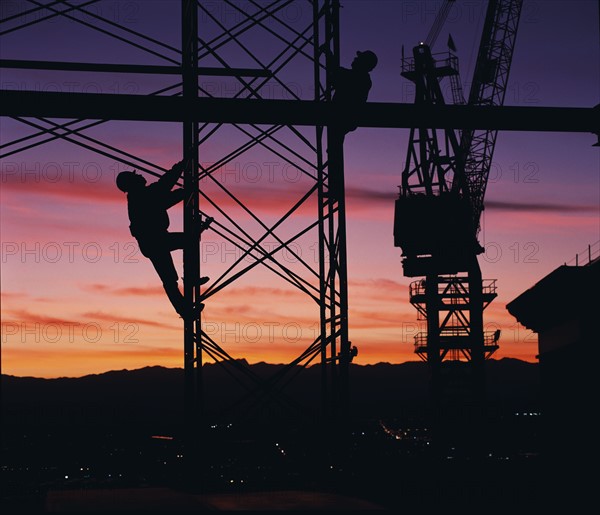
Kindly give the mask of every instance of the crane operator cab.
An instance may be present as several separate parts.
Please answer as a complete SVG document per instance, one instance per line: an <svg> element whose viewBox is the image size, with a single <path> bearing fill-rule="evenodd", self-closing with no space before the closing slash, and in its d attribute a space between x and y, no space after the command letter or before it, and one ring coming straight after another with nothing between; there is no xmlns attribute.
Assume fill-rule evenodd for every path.
<svg viewBox="0 0 600 515"><path fill-rule="evenodd" d="M395 202L394 233L394 245L402 249L404 272L406 276L421 276L434 272L451 274L466 270L473 256L483 251L477 240L469 202L457 194L449 192L434 196L422 194L401 195Z"/></svg>

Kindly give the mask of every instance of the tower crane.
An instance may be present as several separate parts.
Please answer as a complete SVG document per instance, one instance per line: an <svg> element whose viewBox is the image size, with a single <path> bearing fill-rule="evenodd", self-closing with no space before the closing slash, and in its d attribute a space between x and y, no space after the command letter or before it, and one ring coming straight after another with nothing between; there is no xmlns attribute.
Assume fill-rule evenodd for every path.
<svg viewBox="0 0 600 515"><path fill-rule="evenodd" d="M410 301L417 310L419 319L426 321L427 331L415 335L415 353L429 364L433 402L440 402L447 396L465 395L476 402L483 400L485 393L485 361L498 349L499 331L484 332L483 311L496 296L495 280L483 280L477 257L484 250L478 240L485 193L498 130L438 130L426 127L415 127L410 130L409 145L398 198L395 205L394 244L402 249L403 272L406 277L421 277L409 286ZM489 0L471 87L466 103L476 106L501 106L504 100L523 0ZM454 1L445 0L427 39L414 48L412 57L402 59L402 75L415 83L415 105L446 104L441 85L443 78L450 79L452 104L465 104L459 76L458 59L454 52L433 54L431 49Z"/></svg>

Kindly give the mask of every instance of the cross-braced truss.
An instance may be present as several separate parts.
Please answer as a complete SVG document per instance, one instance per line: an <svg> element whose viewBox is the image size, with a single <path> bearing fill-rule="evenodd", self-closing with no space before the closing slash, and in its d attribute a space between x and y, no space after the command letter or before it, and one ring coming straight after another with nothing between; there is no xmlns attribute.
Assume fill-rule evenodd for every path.
<svg viewBox="0 0 600 515"><path fill-rule="evenodd" d="M321 362L323 411L332 412L344 405L350 350L348 334L346 276L345 209L343 195L329 194L328 152L342 152L333 148L325 126L299 127L289 124L272 125L183 122L183 157L191 164L184 173L183 186L186 193L183 230L189 234L198 217L213 216L210 237L236 248L236 259L222 268L203 292L197 285L201 258L199 245L192 242L184 249L184 296L191 301L203 300L209 313L211 303L247 275L262 269L302 293L314 310L320 328L311 344L270 379L260 378L203 329L202 319L184 324L187 421L194 420L202 404L202 365L205 355L226 368L236 380L247 386L248 395L237 404L247 409L271 400L287 405L295 403L278 391L310 363ZM236 2L227 0L218 3L186 0L181 1L181 44L162 41L102 14L100 0L79 2L26 0L32 7L12 13L0 20L0 36L34 28L52 19L64 19L133 49L144 57L143 64L123 64L3 59L3 67L81 72L144 74L149 77L161 77L157 87L147 93L149 97L182 96L190 101L203 97L216 98L313 100L327 103L332 97L330 70L339 65L338 0L315 0L308 2L285 0ZM94 135L92 130L111 123L110 119L94 120L84 119L60 120L17 116L13 118L34 131L1 145L2 159L60 139L154 177L161 176L167 169L146 158ZM287 180L275 177L261 193L228 175L244 159L250 162L259 150L288 173ZM316 259L311 260L298 250L308 243L316 243ZM273 203L281 214L266 213L263 207ZM204 79L219 76L219 84Z"/></svg>

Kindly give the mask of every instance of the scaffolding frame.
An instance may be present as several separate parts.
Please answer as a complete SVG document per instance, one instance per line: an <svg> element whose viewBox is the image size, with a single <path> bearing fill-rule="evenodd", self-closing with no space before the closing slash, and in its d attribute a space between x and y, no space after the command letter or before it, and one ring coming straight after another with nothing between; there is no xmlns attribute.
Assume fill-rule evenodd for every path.
<svg viewBox="0 0 600 515"><path fill-rule="evenodd" d="M319 333L309 347L270 379L262 380L244 363L235 359L202 329L202 319L184 322L184 400L187 437L196 431L203 417L204 392L202 366L205 356L224 366L231 375L248 389L247 401L252 407L273 398L289 407L295 403L278 392L301 371L319 358L321 366L322 415L339 415L347 404L349 353L345 218L344 196L330 194L327 152L342 155L341 142L331 139L327 126L315 122L313 142L290 123L266 126L233 124L248 140L210 166L203 167L200 162L203 146L213 138L223 123L214 125L189 118L182 122L183 157L186 164L183 176L184 202L184 233L188 235L183 259L184 297L189 303L204 302L209 305L211 297L260 265L309 296L319 307ZM295 29L278 15L290 0L275 0L266 5L251 0L254 11L241 10L233 1L223 1L238 12L240 21L228 27L199 0L181 0L181 49L177 48L101 16L88 8L98 0L75 5L69 2L43 4L30 0L35 7L1 20L3 24L35 15L37 19L10 26L0 36L52 18L63 17L167 61L167 65L132 65L11 60L6 58L0 64L7 68L177 75L182 79L171 86L153 91L146 99L150 108L164 100L183 99L183 109L191 112L200 97L215 99L199 83L199 77L206 75L233 77L242 86L233 99L263 99L262 89L270 81L274 81L296 101L302 100L278 75L281 70L287 70L299 56L311 62L314 92L310 102L322 104L332 101L332 68L339 66L339 0L314 0L310 2L312 20L304 30ZM252 235L199 187L202 180L213 181L215 171L258 145L311 177L312 187L272 225L266 223L237 195L221 184L222 193L262 227L263 233L259 238ZM63 140L156 177L167 171L146 159L87 135L86 131L107 122L110 118L91 121L81 118L58 123L39 114L33 119L16 115L14 119L34 129L33 134L2 144L2 158L57 140ZM191 237L194 228L211 209L216 213L211 230L241 251L238 259L205 292L200 292L200 244ZM266 63L240 40L240 36L253 30L262 30L285 42L283 49L272 62ZM309 202L316 200L317 212L314 220L286 240L277 236L277 228ZM318 261L315 267L297 254L291 244L310 230L318 233ZM232 43L259 65L255 68L234 68L220 54L218 49ZM219 29L208 42L199 34L198 21L200 15ZM313 279L308 280L281 259L282 250L291 253ZM299 152L278 135L286 128L305 146L304 152ZM117 112L126 111L127 95L115 95L118 99ZM281 28L296 35L288 41L272 27ZM277 246L272 250L263 244L267 236L277 239ZM198 66L205 57L216 61L220 66ZM66 101L57 116L69 116ZM87 22L76 14L92 17L98 25ZM343 169L335 172L343 179Z"/></svg>

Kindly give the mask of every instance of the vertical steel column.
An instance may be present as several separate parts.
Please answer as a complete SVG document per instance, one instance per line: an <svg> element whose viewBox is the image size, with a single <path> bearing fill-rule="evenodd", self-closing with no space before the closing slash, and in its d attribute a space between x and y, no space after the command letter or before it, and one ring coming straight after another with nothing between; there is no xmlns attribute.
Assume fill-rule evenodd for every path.
<svg viewBox="0 0 600 515"><path fill-rule="evenodd" d="M318 248L319 270L319 296L320 342L321 378L321 413L326 414L329 408L329 391L327 361L327 289L325 259L326 240L325 235L325 218L324 209L326 204L325 183L325 166L323 156L323 126L316 126L316 146L318 193ZM320 65L321 55L321 46L319 25L323 14L320 0L313 0L313 42L314 52L313 56L314 90L314 101L331 101L331 90L327 85L328 78L326 72L325 87L322 86ZM324 45L329 49L329 42L325 41ZM329 31L325 30L325 37L328 38ZM324 5L323 9L329 6Z"/></svg>
<svg viewBox="0 0 600 515"><path fill-rule="evenodd" d="M442 359L441 355L440 334L440 311L439 284L439 278L437 274L431 273L426 276L425 283L426 312L427 324L427 360L430 371L430 391L432 403L433 414L435 418L440 415L442 391L441 364Z"/></svg>
<svg viewBox="0 0 600 515"><path fill-rule="evenodd" d="M476 407L482 407L486 397L484 332L483 315L484 306L483 297L483 283L482 276L477 256L473 256L471 266L468 273L469 291L469 312L471 348L472 383L473 401Z"/></svg>
<svg viewBox="0 0 600 515"><path fill-rule="evenodd" d="M183 125L183 157L185 162L184 179L185 202L184 207L184 230L186 241L183 256L184 297L190 305L198 301L199 296L200 256L199 241L194 237L195 229L199 223L198 166L198 122L185 121ZM196 321L188 320L184 322L184 395L186 444L191 450L197 438L196 431L198 422L201 388L200 318ZM181 11L182 43L182 63L183 97L191 103L198 97L198 8L196 0L182 0Z"/></svg>
<svg viewBox="0 0 600 515"><path fill-rule="evenodd" d="M467 445L472 455L479 458L484 457L486 437L485 425L486 421L485 409L486 405L486 380L483 312L484 308L483 297L483 285L482 276L477 256L474 256L468 273L469 291L469 313L471 348L471 364L470 389L472 393L471 405L467 407L468 416L466 420L467 424L464 428L464 435L467 439Z"/></svg>
<svg viewBox="0 0 600 515"><path fill-rule="evenodd" d="M341 174L343 164L339 162L340 157L340 146L334 137L335 128L328 124L326 136L328 157L327 166L327 189L324 201L324 216L327 233L325 239L327 244L325 252L326 268L322 278L326 282L329 299L323 299L327 307L327 313L329 345L329 365L330 387L329 410L328 415L333 416L336 412L339 395L337 351L337 325L338 317L337 313L338 301L336 284L337 278L336 220L335 213L336 201L335 174ZM327 81L328 101L333 97L333 75L340 64L339 49L339 40L336 41L336 24L334 8L334 0L326 2L326 35L328 48L326 77ZM337 159L337 163L333 162Z"/></svg>
<svg viewBox="0 0 600 515"><path fill-rule="evenodd" d="M327 172L322 165L319 171L319 229L321 317L321 335L322 343L321 362L323 369L323 395L325 410L331 415L344 415L347 411L349 383L348 374L350 359L350 346L348 334L348 306L346 236L343 150L344 134L334 125L327 125ZM339 0L326 0L323 4L325 26L326 70L325 101L332 101L333 75L340 64L339 15ZM329 353L325 350L329 344Z"/></svg>
<svg viewBox="0 0 600 515"><path fill-rule="evenodd" d="M340 162L339 176L335 179L339 190L337 194L337 220L338 224L337 231L337 268L339 284L339 343L340 347L339 354L339 407L342 417L347 416L349 409L349 378L350 348L348 324L348 298L347 265L346 220L345 195L344 140L344 135L334 138L338 147L334 152L339 152ZM339 0L334 0L334 14L335 24L337 65L339 66Z"/></svg>

